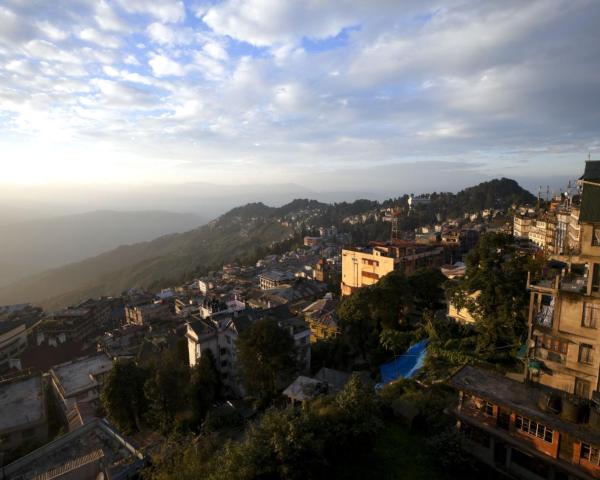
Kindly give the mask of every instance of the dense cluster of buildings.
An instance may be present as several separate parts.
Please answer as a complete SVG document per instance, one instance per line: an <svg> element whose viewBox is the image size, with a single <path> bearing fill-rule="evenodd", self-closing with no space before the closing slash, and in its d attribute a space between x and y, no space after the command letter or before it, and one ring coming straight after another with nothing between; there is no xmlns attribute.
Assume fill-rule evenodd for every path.
<svg viewBox="0 0 600 480"><path fill-rule="evenodd" d="M459 393L458 406L450 412L456 417L458 429L463 433L470 452L482 462L512 478L539 479L592 479L600 476L600 161L587 161L583 176L579 180L579 194L556 199L544 214L528 217L523 212L515 214L514 235L522 239L527 238L537 246L537 254L547 259L541 271L530 273L527 284L530 294L527 340L522 349L525 369L521 378L513 378L466 365L451 378L450 383ZM458 311L457 315L465 317L468 313Z"/></svg>

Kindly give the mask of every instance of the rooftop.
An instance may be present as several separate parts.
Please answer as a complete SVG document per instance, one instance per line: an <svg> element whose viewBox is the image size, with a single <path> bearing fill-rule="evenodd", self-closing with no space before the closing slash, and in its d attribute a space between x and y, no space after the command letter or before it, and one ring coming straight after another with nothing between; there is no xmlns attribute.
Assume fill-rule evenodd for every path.
<svg viewBox="0 0 600 480"><path fill-rule="evenodd" d="M510 379L496 372L482 369L465 364L449 381L450 385L459 390L465 391L501 406L512 410L580 439L596 445L600 445L600 431L594 429L587 424L574 423L564 420L557 415L544 411L537 405L541 393L552 393L560 395L564 393L540 385L526 384Z"/></svg>
<svg viewBox="0 0 600 480"><path fill-rule="evenodd" d="M42 419L45 415L43 390L41 376L37 375L28 378L10 381L0 384L0 403L2 410L2 415L0 415L0 431L12 429Z"/></svg>
<svg viewBox="0 0 600 480"><path fill-rule="evenodd" d="M301 401L309 400L320 394L326 394L328 391L328 387L324 382L304 376L298 376L295 381L285 389L282 394L294 400Z"/></svg>
<svg viewBox="0 0 600 480"><path fill-rule="evenodd" d="M52 371L59 381L65 396L69 396L81 390L95 386L95 381L92 377L109 371L113 365L112 360L102 353L101 355L94 356L72 361L53 367Z"/></svg>
<svg viewBox="0 0 600 480"><path fill-rule="evenodd" d="M125 439L104 420L96 420L66 434L8 465L0 473L0 478L19 478L25 480L36 478L54 478L54 474L71 472L71 478L80 478L73 475L77 469L97 468L94 476L101 473L104 466L109 470L110 478L129 478L140 469L144 461L144 455ZM92 468L93 460L102 458L102 463L96 463Z"/></svg>
<svg viewBox="0 0 600 480"><path fill-rule="evenodd" d="M581 200L580 221L593 223L600 222L600 184L592 184L586 183L583 187L582 199Z"/></svg>
<svg viewBox="0 0 600 480"><path fill-rule="evenodd" d="M600 161L595 161L587 160L586 163L584 173L580 179L580 180L593 181L600 181Z"/></svg>

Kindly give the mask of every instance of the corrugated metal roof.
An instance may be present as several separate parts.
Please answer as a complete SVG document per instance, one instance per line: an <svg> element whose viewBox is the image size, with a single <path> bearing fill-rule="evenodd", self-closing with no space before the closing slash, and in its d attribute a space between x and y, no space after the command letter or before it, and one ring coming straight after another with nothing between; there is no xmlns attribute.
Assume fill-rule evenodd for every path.
<svg viewBox="0 0 600 480"><path fill-rule="evenodd" d="M600 186L584 183L581 202L580 217L580 222L589 223L600 223ZM600 164L600 162L596 163Z"/></svg>

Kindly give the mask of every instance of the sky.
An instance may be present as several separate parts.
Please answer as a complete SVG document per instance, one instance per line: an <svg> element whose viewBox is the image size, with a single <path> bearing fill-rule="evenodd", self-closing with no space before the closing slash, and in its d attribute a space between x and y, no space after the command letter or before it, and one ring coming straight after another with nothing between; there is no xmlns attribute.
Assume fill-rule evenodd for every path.
<svg viewBox="0 0 600 480"><path fill-rule="evenodd" d="M600 159L600 2L594 0L486 1L368 0L229 0L205 2L190 0L3 0L0 6L0 183L16 185L57 184L148 184L190 182L237 184L296 182L313 188L337 190L391 188L401 181L436 183L448 189L482 177L576 177L588 155Z"/></svg>

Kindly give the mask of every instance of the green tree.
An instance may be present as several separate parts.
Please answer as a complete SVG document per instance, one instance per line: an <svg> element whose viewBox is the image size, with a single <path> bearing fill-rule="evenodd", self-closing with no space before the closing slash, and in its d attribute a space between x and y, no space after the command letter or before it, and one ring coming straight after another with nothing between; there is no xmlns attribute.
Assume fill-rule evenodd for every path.
<svg viewBox="0 0 600 480"><path fill-rule="evenodd" d="M141 430L141 419L147 409L147 404L144 392L144 385L148 377L148 371L131 361L117 360L105 380L101 396L101 403L111 421L119 428L127 433L137 430Z"/></svg>
<svg viewBox="0 0 600 480"><path fill-rule="evenodd" d="M211 351L207 349L201 357L197 365L192 369L190 381L190 397L193 415L193 423L198 426L204 419L209 410L211 405L220 394L221 386L220 376L215 364L215 360Z"/></svg>
<svg viewBox="0 0 600 480"><path fill-rule="evenodd" d="M149 425L163 432L168 432L172 426L176 414L184 405L187 398L188 384L188 374L187 367L183 367L178 361L176 355L166 353L154 365L149 376L144 385L144 391L148 404L148 410L146 416Z"/></svg>
<svg viewBox="0 0 600 480"><path fill-rule="evenodd" d="M467 308L476 320L477 341L475 354L486 360L506 358L519 341L519 337L526 331L526 319L529 297L526 287L527 271L535 268L535 263L528 257L518 252L514 245L514 240L508 235L491 233L482 236L475 248L466 258L466 273L464 278L447 286L447 296L459 308Z"/></svg>
<svg viewBox="0 0 600 480"><path fill-rule="evenodd" d="M267 400L274 397L292 378L296 369L295 348L293 339L289 333L280 327L274 319L264 318L253 324L241 334L236 344L237 348L240 371L244 385L249 393L257 397L261 400Z"/></svg>

